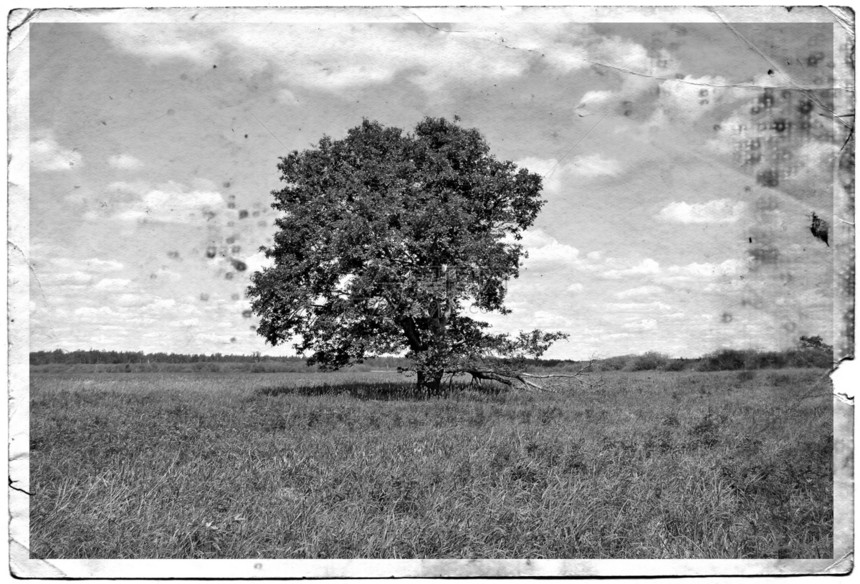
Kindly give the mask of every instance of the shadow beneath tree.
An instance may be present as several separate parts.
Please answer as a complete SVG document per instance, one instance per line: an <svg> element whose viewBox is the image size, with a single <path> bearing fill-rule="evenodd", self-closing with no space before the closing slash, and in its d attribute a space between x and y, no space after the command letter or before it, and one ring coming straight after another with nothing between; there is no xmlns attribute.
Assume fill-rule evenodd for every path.
<svg viewBox="0 0 860 584"><path fill-rule="evenodd" d="M399 382L354 382L335 384L313 384L273 386L259 389L256 393L263 396L299 395L306 396L327 396L346 395L356 399L367 400L382 400L386 401L399 400L425 400L439 398L448 398L467 395L476 396L497 396L506 392L506 388L500 385L488 384L478 386L467 383L457 382L451 384L445 383L438 392L431 392L424 388L419 389L414 381L401 381Z"/></svg>

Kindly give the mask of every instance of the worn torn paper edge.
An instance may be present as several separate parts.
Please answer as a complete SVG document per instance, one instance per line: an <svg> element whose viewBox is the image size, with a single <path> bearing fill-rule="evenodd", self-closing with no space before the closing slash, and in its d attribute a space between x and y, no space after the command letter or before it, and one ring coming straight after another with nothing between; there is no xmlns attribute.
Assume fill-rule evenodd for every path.
<svg viewBox="0 0 860 584"><path fill-rule="evenodd" d="M852 181L840 181L838 164L834 170L834 216L845 219L834 224L834 299L835 357L840 366L831 374L834 385L834 558L811 560L366 560L34 560L29 558L29 202L29 25L38 22L97 23L137 22L158 23L188 22L190 15L203 12L205 22L369 22L448 22L527 17L535 22L712 22L830 22L834 24L834 54L843 57L854 48L854 13L848 8L796 7L792 10L779 7L623 7L594 7L521 9L501 7L285 9L233 9L13 10L8 17L8 275L8 332L9 500L10 516L9 553L11 574L24 578L236 578L439 577L469 577L759 575L845 574L853 569L853 464L854 388L859 377L854 356L854 279L855 249L853 166L847 171ZM854 113L854 71L844 58L835 58L835 111ZM841 138L853 152L853 117L849 130Z"/></svg>

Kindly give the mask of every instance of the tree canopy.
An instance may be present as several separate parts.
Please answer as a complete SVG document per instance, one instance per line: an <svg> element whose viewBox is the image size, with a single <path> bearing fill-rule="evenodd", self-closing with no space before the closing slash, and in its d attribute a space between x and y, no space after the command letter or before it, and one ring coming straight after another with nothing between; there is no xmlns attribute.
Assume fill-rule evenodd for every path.
<svg viewBox="0 0 860 584"><path fill-rule="evenodd" d="M470 372L477 377L525 381L515 371L517 363L527 356L538 356L564 334L533 331L512 337L488 332L488 325L467 315L483 311L509 312L504 305L507 280L517 276L524 249L519 242L523 231L533 224L545 201L540 197L541 177L510 162L495 159L480 132L443 119L424 118L410 134L366 119L339 141L324 136L315 147L283 157L278 165L284 187L274 193L273 208L280 212L273 245L262 250L275 264L252 275L249 291L253 310L261 318L258 332L274 345L294 339L295 349L323 368L335 369L378 354L404 353L415 363L419 384L436 389L444 373Z"/></svg>

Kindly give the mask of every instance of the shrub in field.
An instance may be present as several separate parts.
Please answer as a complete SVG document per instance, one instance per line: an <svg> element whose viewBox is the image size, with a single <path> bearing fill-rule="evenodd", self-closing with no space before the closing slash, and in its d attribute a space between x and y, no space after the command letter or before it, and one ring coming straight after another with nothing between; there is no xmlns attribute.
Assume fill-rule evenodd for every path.
<svg viewBox="0 0 860 584"><path fill-rule="evenodd" d="M744 382L753 380L756 376L756 372L751 370L740 371L737 375L737 380L740 382Z"/></svg>
<svg viewBox="0 0 860 584"><path fill-rule="evenodd" d="M744 351L732 349L724 349L708 354L701 359L698 369L702 371L738 370L745 368L749 354L749 351Z"/></svg>
<svg viewBox="0 0 860 584"><path fill-rule="evenodd" d="M665 371L675 372L682 371L688 368L689 360L683 359L668 359L661 369Z"/></svg>
<svg viewBox="0 0 860 584"><path fill-rule="evenodd" d="M606 358L601 360L597 363L596 368L599 371L618 371L623 370L632 359L635 359L635 356L626 355L624 356L619 356Z"/></svg>
<svg viewBox="0 0 860 584"><path fill-rule="evenodd" d="M629 371L638 371L664 369L669 360L669 356L656 352L647 352L643 354L632 358L627 364L625 369Z"/></svg>

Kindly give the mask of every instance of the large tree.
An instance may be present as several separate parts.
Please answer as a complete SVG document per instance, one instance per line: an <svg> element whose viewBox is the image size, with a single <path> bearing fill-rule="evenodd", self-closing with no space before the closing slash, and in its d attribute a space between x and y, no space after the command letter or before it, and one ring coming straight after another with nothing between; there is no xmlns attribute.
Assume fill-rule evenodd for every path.
<svg viewBox="0 0 860 584"><path fill-rule="evenodd" d="M488 325L467 316L482 311L510 312L504 306L507 280L517 276L523 251L520 234L532 225L542 206L540 176L495 158L480 133L444 119L425 118L411 133L366 120L339 141L324 136L316 147L282 157L278 166L285 187L274 194L273 208L280 212L273 246L262 249L275 265L253 274L249 293L260 322L258 332L274 345L293 339L297 350L323 369L336 369L377 354L404 353L415 363L419 387L437 391L445 374L468 372L475 378L533 385L520 368L524 358L538 356L565 334L534 331L512 337L488 332Z"/></svg>

